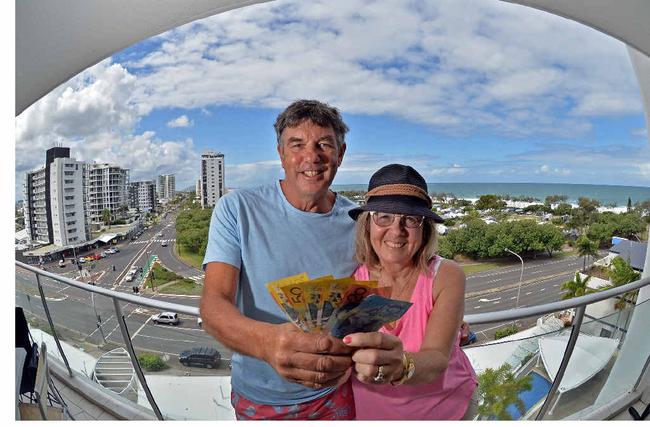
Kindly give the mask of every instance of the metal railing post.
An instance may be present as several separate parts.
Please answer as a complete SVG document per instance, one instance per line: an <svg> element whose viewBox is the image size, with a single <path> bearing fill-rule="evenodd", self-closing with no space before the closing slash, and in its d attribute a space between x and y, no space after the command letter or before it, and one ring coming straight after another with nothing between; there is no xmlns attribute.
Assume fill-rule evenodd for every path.
<svg viewBox="0 0 650 427"><path fill-rule="evenodd" d="M40 277L38 273L39 272L35 272L36 277L37 285L43 306L49 324L52 330L52 334L60 354L68 371L70 377L74 376L66 356L63 350L57 333L49 311L44 293L42 286L40 282Z"/></svg>
<svg viewBox="0 0 650 427"><path fill-rule="evenodd" d="M134 368L148 400L156 416L160 420L165 420L149 388L138 360L132 342L126 323L124 319L118 299L113 298L113 301L116 315L124 341L131 359L132 364Z"/></svg>
<svg viewBox="0 0 650 427"><path fill-rule="evenodd" d="M576 308L576 312L573 321L572 330L563 357L552 385L542 406L535 419L536 420L542 420L546 414L564 375L579 335L581 326L586 308L586 305L581 305Z"/></svg>

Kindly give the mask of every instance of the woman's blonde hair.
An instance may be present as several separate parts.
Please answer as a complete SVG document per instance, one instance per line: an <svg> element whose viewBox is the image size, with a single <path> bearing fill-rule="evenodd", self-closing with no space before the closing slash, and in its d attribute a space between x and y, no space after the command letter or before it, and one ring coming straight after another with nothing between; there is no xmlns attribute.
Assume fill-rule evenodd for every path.
<svg viewBox="0 0 650 427"><path fill-rule="evenodd" d="M362 212L357 219L355 246L355 258L360 263L365 263L370 268L376 268L380 266L380 262L378 257L372 246L370 238L370 212ZM430 218L425 217L423 223L422 245L414 255L413 260L416 267L423 274L430 274L429 267L429 263L436 253L437 247L437 231L435 222Z"/></svg>

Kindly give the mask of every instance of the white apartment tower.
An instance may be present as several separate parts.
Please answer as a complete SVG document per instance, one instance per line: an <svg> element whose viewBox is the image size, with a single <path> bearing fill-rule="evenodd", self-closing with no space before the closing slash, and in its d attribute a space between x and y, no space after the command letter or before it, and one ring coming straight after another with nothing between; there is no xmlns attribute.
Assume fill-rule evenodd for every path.
<svg viewBox="0 0 650 427"><path fill-rule="evenodd" d="M138 181L129 183L128 187L129 199L129 207L137 209L141 212L149 212L156 209L156 187L153 181Z"/></svg>
<svg viewBox="0 0 650 427"><path fill-rule="evenodd" d="M119 219L126 216L128 208L128 194L129 170L118 166L104 163L94 163L86 165L85 176L86 211L90 226L97 230L104 223L103 218L103 213L105 209L110 210L112 219Z"/></svg>
<svg viewBox="0 0 650 427"><path fill-rule="evenodd" d="M89 235L85 218L84 203L84 164L69 157L70 149L66 147L55 147L46 151L46 166L26 174L24 189L25 195L25 203L24 207L26 228L30 242L37 244L54 244L58 246L76 245L87 241Z"/></svg>
<svg viewBox="0 0 650 427"><path fill-rule="evenodd" d="M225 194L225 175L224 154L208 150L202 154L201 161L200 186L200 199L202 208L211 207L215 206L218 199Z"/></svg>
<svg viewBox="0 0 650 427"><path fill-rule="evenodd" d="M158 199L165 202L170 201L175 197L175 174L165 174L163 175L159 175L157 185Z"/></svg>

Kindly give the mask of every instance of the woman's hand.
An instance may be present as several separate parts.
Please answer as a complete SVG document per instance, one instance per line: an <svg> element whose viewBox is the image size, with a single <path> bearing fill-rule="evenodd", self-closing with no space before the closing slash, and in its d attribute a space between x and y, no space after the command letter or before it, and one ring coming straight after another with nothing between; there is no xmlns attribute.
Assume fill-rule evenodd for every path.
<svg viewBox="0 0 650 427"><path fill-rule="evenodd" d="M404 366L402 361L403 347L401 340L395 336L378 332L371 332L369 333L358 333L350 334L343 338L343 342L348 346L358 348L353 354L352 359L355 367L357 380L367 384L386 384L402 378Z"/></svg>

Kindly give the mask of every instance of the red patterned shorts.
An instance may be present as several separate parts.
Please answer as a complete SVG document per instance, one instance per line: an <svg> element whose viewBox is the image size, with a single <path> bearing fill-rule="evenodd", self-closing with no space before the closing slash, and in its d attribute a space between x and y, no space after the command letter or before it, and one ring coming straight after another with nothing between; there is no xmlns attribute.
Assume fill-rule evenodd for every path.
<svg viewBox="0 0 650 427"><path fill-rule="evenodd" d="M239 394L231 391L231 402L238 420L286 420L290 419L299 420L353 420L355 416L354 400L352 393L351 382L349 380L329 394L313 401L297 404L284 406L259 404L250 401Z"/></svg>

